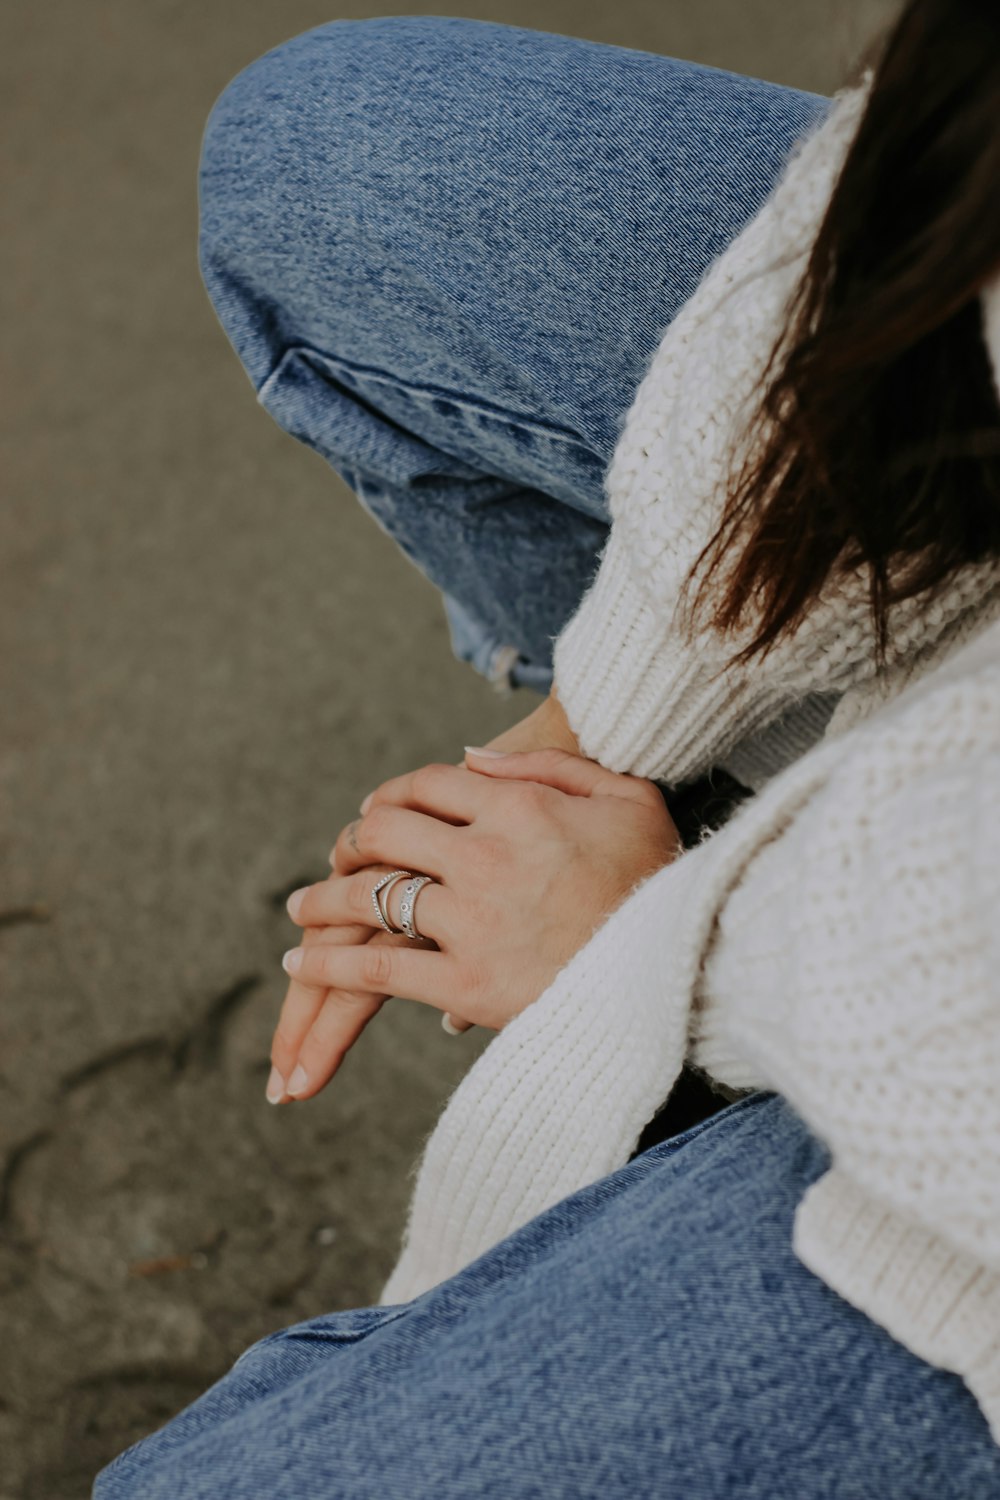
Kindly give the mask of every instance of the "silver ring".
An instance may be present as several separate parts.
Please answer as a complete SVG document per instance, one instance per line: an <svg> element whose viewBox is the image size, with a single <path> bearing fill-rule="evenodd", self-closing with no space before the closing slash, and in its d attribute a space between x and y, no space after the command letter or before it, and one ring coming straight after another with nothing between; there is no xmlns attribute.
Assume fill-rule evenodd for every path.
<svg viewBox="0 0 1000 1500"><path fill-rule="evenodd" d="M388 931L393 934L401 934L401 929L392 926L388 905L388 897L392 887L398 879L405 878L405 874L401 873L396 875L375 895L380 914Z"/></svg>
<svg viewBox="0 0 1000 1500"><path fill-rule="evenodd" d="M414 912L417 897L425 885L432 882L432 877L425 875L421 875L413 877L403 889L400 911L400 919L403 931L410 940L419 940L423 937L416 927Z"/></svg>
<svg viewBox="0 0 1000 1500"><path fill-rule="evenodd" d="M389 888L399 879L406 877L412 877L412 872L405 870L397 870L388 873L381 877L371 890L371 897L375 912L381 927L386 931L392 934L398 934L404 929L392 927L387 919L387 908L383 908L380 893L386 888L385 893L387 898Z"/></svg>

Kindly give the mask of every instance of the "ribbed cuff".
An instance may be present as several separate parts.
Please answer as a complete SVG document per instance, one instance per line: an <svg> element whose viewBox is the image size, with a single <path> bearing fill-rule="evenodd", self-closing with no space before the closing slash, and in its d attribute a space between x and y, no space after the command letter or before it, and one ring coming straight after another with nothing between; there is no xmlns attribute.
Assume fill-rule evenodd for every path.
<svg viewBox="0 0 1000 1500"><path fill-rule="evenodd" d="M994 1440L1000 1444L1000 1276L930 1232L875 1202L836 1167L808 1188L797 1210L792 1244L800 1260L845 1299L875 1321L921 1360L960 1374L980 1404Z"/></svg>
<svg viewBox="0 0 1000 1500"><path fill-rule="evenodd" d="M648 602L621 529L613 527L594 583L554 644L555 689L584 754L611 769L676 784L696 777L720 762L727 752L775 719L785 706L780 698L785 685L773 664L766 673L747 674L722 670L735 647L710 634L692 644L672 615L669 603L679 592L682 580L657 579L658 587L667 605Z"/></svg>

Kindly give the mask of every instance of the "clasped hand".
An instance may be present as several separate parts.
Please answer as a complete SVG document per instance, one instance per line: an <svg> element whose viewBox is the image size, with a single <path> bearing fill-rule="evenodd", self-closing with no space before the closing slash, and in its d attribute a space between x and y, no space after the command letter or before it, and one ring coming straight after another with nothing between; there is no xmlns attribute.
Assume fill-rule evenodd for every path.
<svg viewBox="0 0 1000 1500"><path fill-rule="evenodd" d="M273 1103L310 1097L323 1089L365 1026L389 996L407 997L498 1032L537 998L603 921L644 879L681 853L679 836L658 789L649 781L611 771L565 750L545 749L490 757L467 754L465 766L431 764L382 784L365 802L363 816L343 829L331 854L332 876L289 897L289 915L304 931L300 946L285 954L284 967L292 977L275 1034L268 1097ZM401 868L432 876L420 895L415 915L423 941L387 934L378 925L370 892L379 875Z"/></svg>

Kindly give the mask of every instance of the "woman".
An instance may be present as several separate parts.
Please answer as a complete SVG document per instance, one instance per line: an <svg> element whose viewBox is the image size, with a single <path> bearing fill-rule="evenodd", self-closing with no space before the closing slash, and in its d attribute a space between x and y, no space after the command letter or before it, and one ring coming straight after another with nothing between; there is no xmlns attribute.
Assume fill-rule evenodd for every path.
<svg viewBox="0 0 1000 1500"><path fill-rule="evenodd" d="M319 1317L263 1339L201 1399L102 1473L97 1497L343 1495L1000 1497L1000 1005L995 917L1000 897L1000 221L996 211L1000 17L974 0L910 0L870 66L831 102L670 60L532 32L433 17L332 24L293 40L236 78L214 110L202 163L202 268L219 314L268 410L325 456L446 595L456 649L487 673L554 689L508 740L518 753L422 769L379 787L335 844L332 877L289 902L303 933L273 1050L275 1103L315 1095L389 993L499 1032L450 1101L422 1160L404 1250L378 1307ZM661 796L720 766L755 794L721 830L685 852ZM734 1101L690 1130L632 1155L687 1060Z"/></svg>

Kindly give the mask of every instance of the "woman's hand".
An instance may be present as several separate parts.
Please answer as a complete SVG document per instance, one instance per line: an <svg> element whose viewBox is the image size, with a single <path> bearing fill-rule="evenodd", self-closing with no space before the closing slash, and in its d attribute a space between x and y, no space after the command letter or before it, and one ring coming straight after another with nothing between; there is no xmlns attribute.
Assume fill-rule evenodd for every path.
<svg viewBox="0 0 1000 1500"><path fill-rule="evenodd" d="M432 765L383 784L371 797L365 814L341 833L333 853L334 875L298 894L292 917L303 927L321 931L285 957L296 985L324 997L303 1034L309 1006L289 996L299 1024L287 1026L284 1010L278 1033L301 1033L295 1065L304 1071L297 1081L275 1061L289 1094L301 1099L318 1092L387 995L405 995L498 1031L542 994L565 964L636 885L681 852L677 831L654 783L611 772L569 751L547 750L489 757L469 756L470 767ZM434 947L383 934L359 942L358 929L377 927L370 892L379 872L400 867L431 875L435 883L423 888L416 911L419 928Z"/></svg>
<svg viewBox="0 0 1000 1500"><path fill-rule="evenodd" d="M288 1102L290 1098L307 1098L318 1092L334 1074L346 1053L389 995L332 990L327 986L312 987L292 980L288 987L271 1047L272 1068L267 1086L267 1100L274 1104ZM301 934L302 947L347 944L409 944L409 940L357 923L310 928ZM301 1077L296 1073L301 1064Z"/></svg>
<svg viewBox="0 0 1000 1500"><path fill-rule="evenodd" d="M349 1046L380 1007L371 994L327 991L323 988L309 987L292 981L288 987L272 1046L272 1069L267 1088L267 1098L273 1103L285 1102L289 1096L286 1086L294 1075L300 1049L314 1022L324 1015L327 1001L337 1000L346 1014L353 1013L357 1020L357 1028ZM579 746L554 689L531 713L490 742L490 747L506 751L523 751L553 747L579 753ZM342 942L410 945L408 939L391 937L382 930L355 926L350 935L338 935L335 929L314 929L303 935L303 944ZM303 1089L294 1089L294 1097L305 1098L317 1092L333 1074L336 1064L331 1063L327 1076ZM468 1029L471 1024L449 1017L452 1031Z"/></svg>

